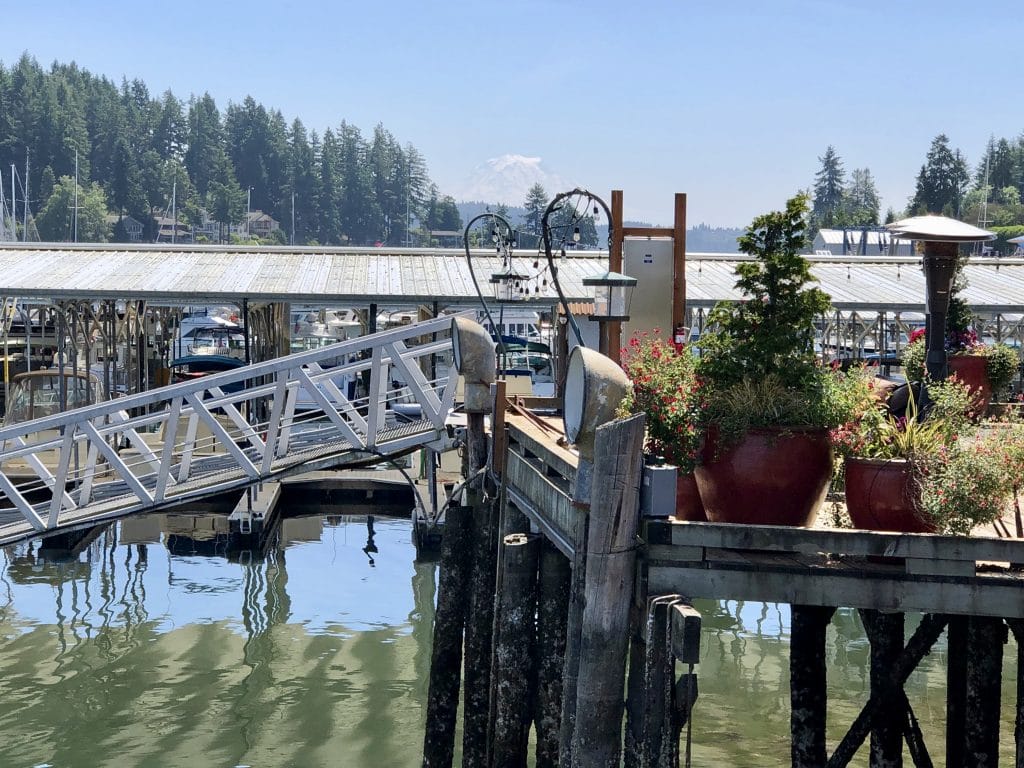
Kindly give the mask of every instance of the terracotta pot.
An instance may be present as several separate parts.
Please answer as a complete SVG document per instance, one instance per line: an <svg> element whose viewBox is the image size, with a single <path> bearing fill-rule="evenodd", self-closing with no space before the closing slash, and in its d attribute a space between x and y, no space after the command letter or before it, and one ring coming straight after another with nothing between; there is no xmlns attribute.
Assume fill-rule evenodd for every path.
<svg viewBox="0 0 1024 768"><path fill-rule="evenodd" d="M950 376L955 375L960 382L970 388L975 409L983 412L991 399L991 386L987 371L987 357L983 355L960 354L948 355L948 372Z"/></svg>
<svg viewBox="0 0 1024 768"><path fill-rule="evenodd" d="M822 429L751 429L739 441L720 451L715 430L710 430L702 450L702 463L695 472L700 494L708 520L714 522L798 526L811 526L828 491L832 467L832 455L828 432Z"/></svg>
<svg viewBox="0 0 1024 768"><path fill-rule="evenodd" d="M928 533L937 531L935 525L921 517L916 505L920 496L908 464L904 459L874 459L852 457L845 460L845 482L847 511L855 527L866 530Z"/></svg>
<svg viewBox="0 0 1024 768"><path fill-rule="evenodd" d="M707 518L699 492L696 479L693 473L684 474L680 473L677 478L676 493L676 505L675 518L681 520L706 522Z"/></svg>

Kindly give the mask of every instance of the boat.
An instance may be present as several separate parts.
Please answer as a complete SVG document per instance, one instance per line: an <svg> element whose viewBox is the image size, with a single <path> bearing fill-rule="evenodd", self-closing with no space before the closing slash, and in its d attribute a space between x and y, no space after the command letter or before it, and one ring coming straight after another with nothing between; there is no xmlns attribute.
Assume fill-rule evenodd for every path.
<svg viewBox="0 0 1024 768"><path fill-rule="evenodd" d="M6 427L57 414L67 410L86 406L104 400L102 382L94 375L81 370L49 368L17 374L11 382L3 422ZM8 480L16 484L29 482L22 490L26 492L36 489L30 484L38 482L39 489L43 484L38 474L22 456L4 461L0 466ZM51 474L55 472L59 464L60 448L56 447L51 450L40 451L33 454ZM60 429L32 431L33 442L60 438ZM0 451L15 447L17 442L0 441ZM100 465L105 467L105 463L100 459Z"/></svg>

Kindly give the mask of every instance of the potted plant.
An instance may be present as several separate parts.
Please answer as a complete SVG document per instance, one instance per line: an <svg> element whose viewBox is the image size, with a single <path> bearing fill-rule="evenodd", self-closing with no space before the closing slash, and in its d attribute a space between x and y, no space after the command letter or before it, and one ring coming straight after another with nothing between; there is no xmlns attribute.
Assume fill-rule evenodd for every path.
<svg viewBox="0 0 1024 768"><path fill-rule="evenodd" d="M625 414L643 412L646 416L646 435L645 452L657 461L663 461L677 467L676 518L688 520L706 520L693 473L696 464L700 440L697 415L699 404L695 357L688 351L665 341L657 329L652 333L640 332L633 335L621 353L622 367L633 382L619 409Z"/></svg>
<svg viewBox="0 0 1024 768"><path fill-rule="evenodd" d="M697 369L701 406L698 410L704 441L695 475L708 520L718 522L811 525L826 494L833 465L829 429L847 421L848 406L835 371L820 364L813 351L815 322L829 310L830 298L813 283L808 263L799 253L805 246L807 198L800 194L788 201L785 210L758 216L739 240L739 250L753 258L738 265L736 287L744 293L744 301L717 304L709 316L710 332L703 334Z"/></svg>
<svg viewBox="0 0 1024 768"><path fill-rule="evenodd" d="M1016 350L1002 343L988 344L981 343L972 325L973 317L967 304L961 297L954 295L950 300L945 341L949 373L971 389L975 412L979 416L983 415L993 395L1002 395L1020 368L1020 359ZM925 329L917 329L910 336L902 357L904 370L909 381L919 381L925 379Z"/></svg>
<svg viewBox="0 0 1024 768"><path fill-rule="evenodd" d="M920 413L917 404L920 398L911 387L905 413L897 416L885 404L866 410L839 431L838 450L845 455L845 496L848 515L854 527L873 530L967 534L979 524L991 522L1002 515L1013 495L1020 462L1011 448L1022 441L1020 425L998 427L971 425L972 394L956 380L928 385L928 413Z"/></svg>

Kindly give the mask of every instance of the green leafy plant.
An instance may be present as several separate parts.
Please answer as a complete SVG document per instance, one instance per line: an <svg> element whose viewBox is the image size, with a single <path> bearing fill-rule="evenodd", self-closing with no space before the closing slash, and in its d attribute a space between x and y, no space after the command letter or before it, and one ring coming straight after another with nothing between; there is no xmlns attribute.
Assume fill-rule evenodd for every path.
<svg viewBox="0 0 1024 768"><path fill-rule="evenodd" d="M622 351L622 367L632 381L632 387L620 407L621 415L643 412L647 418L646 451L678 467L683 474L692 472L696 464L700 438L697 413L700 406L695 358L687 351L679 351L656 332L635 334Z"/></svg>
<svg viewBox="0 0 1024 768"><path fill-rule="evenodd" d="M911 388L905 415L897 417L888 411L881 401L857 414L855 418L835 431L837 449L843 455L907 462L916 490L915 511L924 519L933 523L940 532L966 534L978 525L991 522L1003 514L1014 494L1015 485L1024 470L1024 426L1017 424L996 428L971 423L972 405L970 392L956 381L928 384L929 405L924 416Z"/></svg>
<svg viewBox="0 0 1024 768"><path fill-rule="evenodd" d="M758 216L739 240L739 250L753 258L738 265L736 286L745 296L741 302L720 302L709 315L710 332L703 334L697 373L704 386L702 393L704 426L715 424L724 444L734 440L749 428L766 426L833 427L845 420L842 399L837 397L833 370L820 365L813 348L815 321L829 309L830 297L814 285L808 262L800 253L806 242L807 197L800 194L788 201L785 210Z"/></svg>
<svg viewBox="0 0 1024 768"><path fill-rule="evenodd" d="M953 353L981 355L986 357L986 369L992 392L998 395L1004 392L1020 370L1021 360L1017 350L1005 344L975 344L948 350ZM902 353L902 360L904 371L908 380L921 381L926 379L925 361L926 351L925 340L922 336L915 339L905 347Z"/></svg>

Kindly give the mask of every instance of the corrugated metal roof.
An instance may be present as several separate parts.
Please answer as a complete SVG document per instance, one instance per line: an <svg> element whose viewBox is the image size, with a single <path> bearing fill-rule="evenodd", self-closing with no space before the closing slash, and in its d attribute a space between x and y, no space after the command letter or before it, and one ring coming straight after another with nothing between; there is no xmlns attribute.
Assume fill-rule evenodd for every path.
<svg viewBox="0 0 1024 768"><path fill-rule="evenodd" d="M462 249L360 249L143 246L76 246L49 244L0 244L0 295L57 299L135 298L157 303L237 302L241 300L363 305L367 303L410 304L438 301L446 306L475 305L478 301ZM812 271L839 310L924 311L925 287L919 257L857 256L811 256ZM969 284L963 296L979 312L1024 312L1024 259L985 259L970 261L965 269ZM739 300L734 270L741 257L733 255L689 253L687 257L687 302L692 307L710 307L719 300ZM557 261L560 283L568 301L589 301L593 292L581 284L584 277L608 270L606 253L582 252ZM485 296L490 294L488 280L502 266L492 250L473 252L472 265ZM557 301L549 280L549 285L527 302L549 306ZM519 251L520 264L532 264L532 255Z"/></svg>
<svg viewBox="0 0 1024 768"><path fill-rule="evenodd" d="M253 248L156 246L76 246L49 244L13 244L0 247L0 294L28 298L128 298L187 303L236 300L347 303L418 303L437 300L447 305L478 303L465 253L461 249L395 250ZM569 300L585 300L593 294L581 279L607 270L607 257L595 252L557 260L561 287ZM490 293L489 277L501 268L500 260L491 250L472 253L472 268L485 296ZM525 302L549 305L558 300L549 282ZM540 271L545 262L542 258L531 274ZM530 264L530 255L516 254Z"/></svg>

